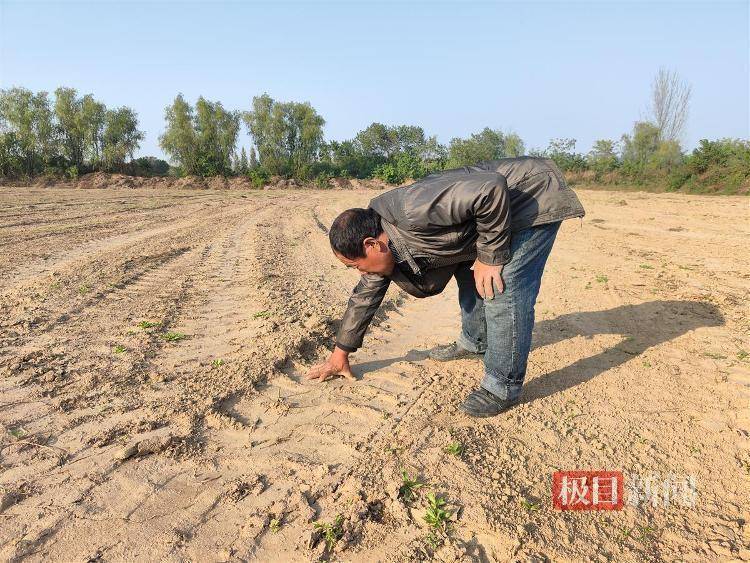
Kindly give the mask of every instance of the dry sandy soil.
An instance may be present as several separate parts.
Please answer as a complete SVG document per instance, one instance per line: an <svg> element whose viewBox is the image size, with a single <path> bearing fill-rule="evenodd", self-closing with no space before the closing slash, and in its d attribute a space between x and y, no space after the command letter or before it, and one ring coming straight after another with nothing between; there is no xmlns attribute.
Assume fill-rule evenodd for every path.
<svg viewBox="0 0 750 563"><path fill-rule="evenodd" d="M306 382L301 375L324 357L357 274L341 266L329 252L326 230L339 210L368 203L373 191L288 191L86 190L1 188L0 207L0 560L303 561L307 560L628 561L657 560L716 561L750 558L750 389L748 199L578 191L588 213L585 219L565 222L550 258L536 309L537 323L523 403L504 415L479 422L463 416L456 407L482 375L481 359L439 363L427 359L427 349L455 338L459 325L455 285L438 297L417 301L392 288L361 350L351 356L358 381ZM651 497L632 489L623 511L559 512L551 504L551 473L561 469L608 469L625 471L629 483L653 483ZM429 492L444 496L451 516L445 532L429 530L423 518ZM678 483L693 478L696 495L666 498L658 493L658 482ZM399 492L403 471L425 483L408 504ZM338 542L329 549L314 522L333 523Z"/></svg>

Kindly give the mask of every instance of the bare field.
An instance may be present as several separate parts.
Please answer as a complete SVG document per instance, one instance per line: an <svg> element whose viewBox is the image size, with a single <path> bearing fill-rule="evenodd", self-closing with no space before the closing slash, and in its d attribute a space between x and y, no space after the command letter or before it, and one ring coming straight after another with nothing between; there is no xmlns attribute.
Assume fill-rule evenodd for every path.
<svg viewBox="0 0 750 563"><path fill-rule="evenodd" d="M374 191L281 191L87 190L0 188L0 560L61 561L156 560L185 561L426 560L506 561L653 560L718 561L750 558L750 355L748 198L577 191L588 213L584 221L565 221L549 260L536 309L537 323L523 403L505 415L477 422L462 416L456 406L481 378L482 362L472 359L440 364L426 358L426 349L455 339L459 325L455 283L441 296L417 301L393 287L361 350L351 356L358 382L307 383L301 378L308 366L324 358L357 275L340 265L329 251L326 228L341 209L366 205ZM695 479L694 506L679 498L648 497L614 512L558 512L551 507L551 472L563 469L611 469L642 480ZM423 519L429 491L445 496L452 516L447 537L430 532ZM333 523L339 514L340 537L331 551L315 532L314 521ZM409 506L399 496L403 470L425 483Z"/></svg>

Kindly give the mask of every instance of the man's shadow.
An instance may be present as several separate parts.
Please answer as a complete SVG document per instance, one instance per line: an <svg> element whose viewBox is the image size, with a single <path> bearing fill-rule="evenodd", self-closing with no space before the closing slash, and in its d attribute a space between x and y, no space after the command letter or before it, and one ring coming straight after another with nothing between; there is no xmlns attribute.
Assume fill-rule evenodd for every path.
<svg viewBox="0 0 750 563"><path fill-rule="evenodd" d="M724 318L716 306L707 302L667 300L620 306L606 311L588 311L565 314L553 319L541 321L535 325L532 345L535 349L550 345L578 336L590 338L603 334L615 334L624 336L620 342L595 355L583 358L569 365L526 381L522 399L527 402L546 397L589 380L606 371L625 363L652 347L674 339L697 328L724 325ZM362 374L382 368L399 361L418 361L427 358L427 351L411 350L403 357L366 362L356 366L356 371Z"/></svg>

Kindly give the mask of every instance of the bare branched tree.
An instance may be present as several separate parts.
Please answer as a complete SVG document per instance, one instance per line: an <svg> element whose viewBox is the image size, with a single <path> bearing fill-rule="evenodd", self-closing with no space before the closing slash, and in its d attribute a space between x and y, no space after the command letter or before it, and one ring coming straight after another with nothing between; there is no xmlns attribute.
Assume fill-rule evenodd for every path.
<svg viewBox="0 0 750 563"><path fill-rule="evenodd" d="M684 132L689 112L689 103L691 95L691 86L679 77L677 73L664 68L660 68L652 84L651 112L653 121L659 131L660 140L667 141L679 141Z"/></svg>

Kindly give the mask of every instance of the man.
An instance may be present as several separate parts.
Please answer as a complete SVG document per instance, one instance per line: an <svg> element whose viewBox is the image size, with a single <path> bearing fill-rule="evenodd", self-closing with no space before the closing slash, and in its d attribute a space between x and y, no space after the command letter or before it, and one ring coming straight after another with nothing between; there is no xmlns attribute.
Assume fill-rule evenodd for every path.
<svg viewBox="0 0 750 563"><path fill-rule="evenodd" d="M567 186L558 167L549 159L522 157L497 160L434 174L410 185L393 189L372 199L367 209L355 208L344 211L334 221L328 234L335 256L348 267L356 268L363 274L352 294L337 334L335 348L327 362L312 367L306 377L323 380L338 374L354 379L347 356L362 345L363 337L392 280L411 295L421 298L441 293L452 276L457 280L463 330L454 343L431 350L430 357L439 361L483 355L484 375L480 387L471 393L461 405L461 410L474 417L494 416L517 404L525 375L534 321L534 307L545 263L562 220L585 215L584 209L574 192Z"/></svg>

